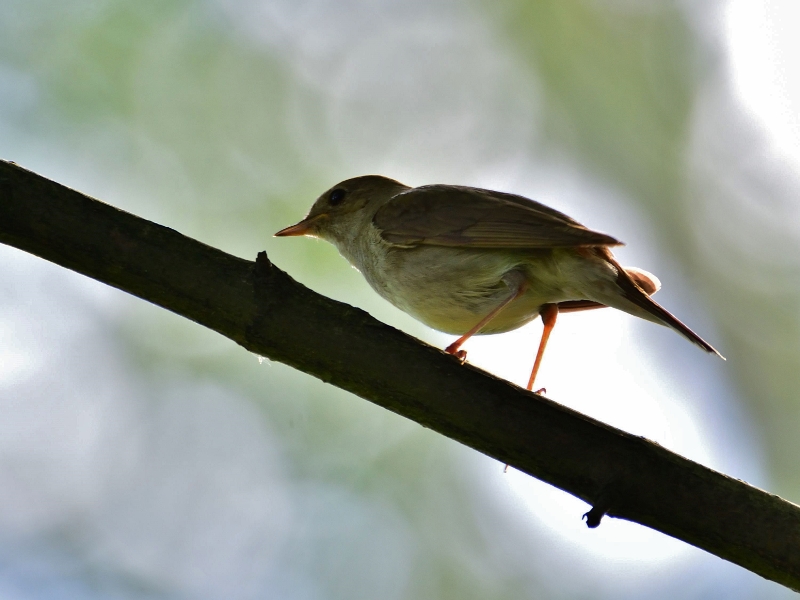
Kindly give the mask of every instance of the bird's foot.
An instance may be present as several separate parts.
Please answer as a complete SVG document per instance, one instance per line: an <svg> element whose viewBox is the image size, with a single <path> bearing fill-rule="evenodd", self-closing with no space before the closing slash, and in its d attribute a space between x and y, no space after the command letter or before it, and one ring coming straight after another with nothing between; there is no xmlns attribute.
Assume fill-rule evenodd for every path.
<svg viewBox="0 0 800 600"><path fill-rule="evenodd" d="M462 364L466 362L467 354L466 350L459 349L459 345L453 343L445 349L445 352L454 356L459 359Z"/></svg>
<svg viewBox="0 0 800 600"><path fill-rule="evenodd" d="M542 395L547 393L547 392L546 388L542 387L532 393L539 395Z"/></svg>
<svg viewBox="0 0 800 600"><path fill-rule="evenodd" d="M467 352L464 350L459 350L452 354L457 358L458 358L462 365L466 362L467 356Z"/></svg>

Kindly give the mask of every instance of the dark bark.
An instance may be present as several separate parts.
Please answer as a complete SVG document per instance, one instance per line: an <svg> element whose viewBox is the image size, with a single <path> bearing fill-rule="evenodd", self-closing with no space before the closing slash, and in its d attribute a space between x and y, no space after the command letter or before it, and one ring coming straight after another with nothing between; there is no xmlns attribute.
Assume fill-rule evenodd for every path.
<svg viewBox="0 0 800 600"><path fill-rule="evenodd" d="M560 488L594 505L586 520L595 527L604 514L637 522L682 540L796 590L800 589L800 507L669 452L655 443L610 427L489 375L372 318L363 311L316 294L270 263L264 252L253 262L234 257L166 228L124 212L9 163L0 161L0 241L81 273L163 307L218 332L256 354L280 361L353 393Z"/></svg>

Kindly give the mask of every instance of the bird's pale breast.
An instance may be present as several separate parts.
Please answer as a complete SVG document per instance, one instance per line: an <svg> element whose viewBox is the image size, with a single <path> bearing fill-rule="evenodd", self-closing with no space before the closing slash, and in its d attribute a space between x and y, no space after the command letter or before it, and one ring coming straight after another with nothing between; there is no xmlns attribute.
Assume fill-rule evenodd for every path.
<svg viewBox="0 0 800 600"><path fill-rule="evenodd" d="M346 258L360 270L370 284L378 293L397 307L431 327L444 332L459 335L469 330L515 291L505 281L520 281L520 276L508 278L507 274L515 271L522 274L526 283L526 292L494 318L481 333L500 333L518 328L536 317L542 304L586 297L580 290L570 289L571 273L565 271L573 261L566 250L535 250L509 251L423 245L408 248L389 245L376 233L364 237L364 243Z"/></svg>

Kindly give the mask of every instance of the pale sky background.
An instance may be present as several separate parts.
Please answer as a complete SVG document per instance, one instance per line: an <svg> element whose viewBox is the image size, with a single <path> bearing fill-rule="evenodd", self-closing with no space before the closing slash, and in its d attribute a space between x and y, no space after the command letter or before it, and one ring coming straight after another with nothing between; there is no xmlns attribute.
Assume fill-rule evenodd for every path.
<svg viewBox="0 0 800 600"><path fill-rule="evenodd" d="M797 34L797 27L800 22L800 4L791 0L769 0L764 2L741 0L730 0L725 11L724 29L730 67L730 80L737 99L759 125L777 154L789 162L794 171L800 170L800 38Z"/></svg>

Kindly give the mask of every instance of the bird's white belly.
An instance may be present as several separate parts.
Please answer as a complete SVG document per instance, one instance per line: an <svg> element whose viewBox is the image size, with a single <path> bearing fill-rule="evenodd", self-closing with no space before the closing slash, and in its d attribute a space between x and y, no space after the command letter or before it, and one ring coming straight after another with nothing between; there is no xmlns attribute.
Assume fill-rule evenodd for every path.
<svg viewBox="0 0 800 600"><path fill-rule="evenodd" d="M482 329L480 333L498 333L516 329L537 317L542 304L576 298L566 295L557 273L558 269L552 251L518 253L503 251L425 246L425 247L391 249L378 269L367 268L362 270L368 281L377 292L396 306L434 329L457 335L464 334L517 290L505 282L524 281L526 289L522 295L506 307ZM504 276L515 271L522 275L509 278Z"/></svg>
<svg viewBox="0 0 800 600"><path fill-rule="evenodd" d="M394 305L427 325L442 332L458 335L466 333L516 291L514 282L522 280L525 284L524 293L508 305L478 333L485 334L511 331L537 318L542 304L586 299L604 302L592 292L598 287L612 286L616 274L605 261L584 256L572 249L510 250L423 245L412 247L394 246L385 242L375 228L371 227L354 243L344 243L334 240L339 250L364 276L374 290ZM512 287L506 283L510 278Z"/></svg>

